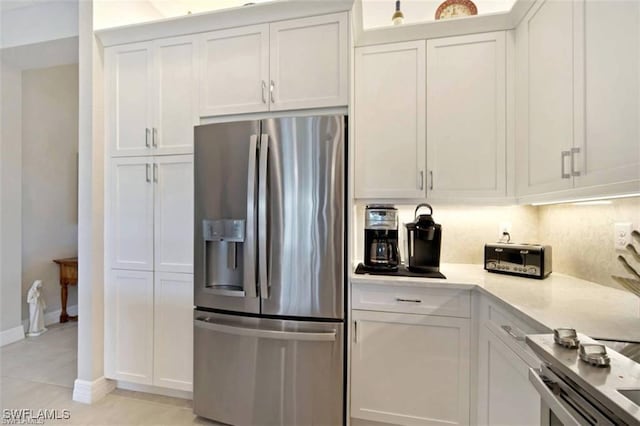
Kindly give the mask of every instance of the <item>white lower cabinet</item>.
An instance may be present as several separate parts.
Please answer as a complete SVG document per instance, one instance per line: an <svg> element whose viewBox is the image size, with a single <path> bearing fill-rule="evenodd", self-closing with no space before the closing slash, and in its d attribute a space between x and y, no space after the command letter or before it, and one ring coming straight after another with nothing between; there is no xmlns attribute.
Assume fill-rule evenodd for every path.
<svg viewBox="0 0 640 426"><path fill-rule="evenodd" d="M153 383L153 322L154 312L153 299L154 293L153 272L122 270L112 270L105 288L105 374L108 378L149 385Z"/></svg>
<svg viewBox="0 0 640 426"><path fill-rule="evenodd" d="M469 382L470 378L469 357L469 319L465 318L352 310L351 387L351 418L400 425L453 425L469 423Z"/></svg>
<svg viewBox="0 0 640 426"><path fill-rule="evenodd" d="M153 385L188 391L192 391L193 373L193 275L177 273L156 273L154 288L154 339L153 350L154 354L153 371Z"/></svg>
<svg viewBox="0 0 640 426"><path fill-rule="evenodd" d="M476 296L478 320L477 409L477 424L482 425L540 425L541 402L538 393L528 379L529 368L539 368L541 362L525 342L525 335L530 334L549 333L549 330L514 315L503 306L484 297Z"/></svg>
<svg viewBox="0 0 640 426"><path fill-rule="evenodd" d="M186 391L192 391L193 349L193 274L120 270L111 270L105 290L105 377L136 384L151 385Z"/></svg>
<svg viewBox="0 0 640 426"><path fill-rule="evenodd" d="M478 425L527 425L536 426L540 425L540 399L537 392L528 379L528 371L531 366L521 358L486 326L481 326L479 334L478 404Z"/></svg>

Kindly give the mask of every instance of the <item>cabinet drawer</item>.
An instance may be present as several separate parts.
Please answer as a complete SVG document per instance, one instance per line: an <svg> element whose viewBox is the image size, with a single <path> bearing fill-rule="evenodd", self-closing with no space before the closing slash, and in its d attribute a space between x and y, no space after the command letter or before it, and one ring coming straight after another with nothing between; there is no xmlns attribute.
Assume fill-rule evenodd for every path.
<svg viewBox="0 0 640 426"><path fill-rule="evenodd" d="M517 354L521 358L531 366L537 366L539 363L538 359L534 353L528 346L525 341L525 335L532 334L547 333L550 331L544 327L524 320L517 317L498 304L491 301L485 298L481 298L480 318L481 322Z"/></svg>
<svg viewBox="0 0 640 426"><path fill-rule="evenodd" d="M419 314L470 318L471 295L469 290L461 290L434 288L422 288L392 284L353 284L352 289L352 309Z"/></svg>

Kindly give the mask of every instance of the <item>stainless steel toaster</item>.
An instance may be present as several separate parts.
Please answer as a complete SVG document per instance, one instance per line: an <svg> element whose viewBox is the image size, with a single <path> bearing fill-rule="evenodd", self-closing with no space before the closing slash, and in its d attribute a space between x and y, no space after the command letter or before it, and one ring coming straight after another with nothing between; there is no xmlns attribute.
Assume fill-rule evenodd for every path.
<svg viewBox="0 0 640 426"><path fill-rule="evenodd" d="M484 255L484 269L490 272L500 273L533 278L542 279L548 276L552 271L552 247L547 245L533 244L495 243L490 244L485 244Z"/></svg>

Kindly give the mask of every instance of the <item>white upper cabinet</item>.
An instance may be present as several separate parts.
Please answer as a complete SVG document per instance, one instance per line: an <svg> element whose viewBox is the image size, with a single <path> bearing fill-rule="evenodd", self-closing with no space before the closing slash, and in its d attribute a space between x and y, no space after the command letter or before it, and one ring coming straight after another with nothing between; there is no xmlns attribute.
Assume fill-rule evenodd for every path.
<svg viewBox="0 0 640 426"><path fill-rule="evenodd" d="M427 40L427 161L429 198L446 199L478 198L482 199L506 197L506 52L504 31L466 36Z"/></svg>
<svg viewBox="0 0 640 426"><path fill-rule="evenodd" d="M576 0L568 2L547 0L535 5L516 30L517 77L516 90L517 97L518 195L530 201L536 196L566 198L586 196L605 196L639 191L640 185L640 59L640 3L631 1L615 3Z"/></svg>
<svg viewBox="0 0 640 426"><path fill-rule="evenodd" d="M154 266L153 257L154 232L153 223L154 217L153 200L152 161L144 157L134 157L132 158L120 158L111 160L110 176L109 203L106 210L107 226L106 239L110 260L110 268L152 271Z"/></svg>
<svg viewBox="0 0 640 426"><path fill-rule="evenodd" d="M142 155L191 153L193 144L193 127L197 122L197 58L194 37L179 37L148 42L111 47L105 49L106 97L106 134L111 156L135 156Z"/></svg>
<svg viewBox="0 0 640 426"><path fill-rule="evenodd" d="M269 24L263 24L207 33L200 36L200 59L201 63L200 86L200 116L210 116L265 111L269 110Z"/></svg>
<svg viewBox="0 0 640 426"><path fill-rule="evenodd" d="M573 3L569 1L556 1L546 0L535 6L527 15L516 32L518 61L516 91L518 99L517 137L520 143L518 158L518 195L549 192L572 187L570 158L571 150L574 145L574 123L577 128L578 124L574 118L574 87L573 58L574 52Z"/></svg>
<svg viewBox="0 0 640 426"><path fill-rule="evenodd" d="M355 99L354 104L355 146L355 198L425 199L425 185L426 140L425 131L426 106L425 95L425 41L407 42L355 48Z"/></svg>
<svg viewBox="0 0 640 426"><path fill-rule="evenodd" d="M152 138L154 154L178 154L191 153L193 149L193 127L198 124L197 115L197 57L196 44L192 36L167 39L162 39L154 42L154 95L154 119L152 127Z"/></svg>
<svg viewBox="0 0 640 426"><path fill-rule="evenodd" d="M136 43L109 48L105 50L106 89L107 127L107 136L110 146L112 155L143 155L148 154L151 147L151 120L152 90L152 54L151 43Z"/></svg>
<svg viewBox="0 0 640 426"><path fill-rule="evenodd" d="M193 273L193 155L170 156L117 158L111 160L109 198L106 213L108 219L106 233L106 245L109 256L109 268L120 269Z"/></svg>
<svg viewBox="0 0 640 426"><path fill-rule="evenodd" d="M576 67L584 67L585 103L585 133L579 156L580 160L576 167L580 173L575 177L575 185L581 187L632 181L638 182L636 188L640 190L640 1L605 2L585 1L582 7L576 7L577 29L582 29L584 41L580 43L584 53L583 61L577 63Z"/></svg>
<svg viewBox="0 0 640 426"><path fill-rule="evenodd" d="M156 271L193 273L193 207L194 203L193 172L193 155L188 155L156 157L154 164L154 179L155 183L154 210L155 243L154 258Z"/></svg>
<svg viewBox="0 0 640 426"><path fill-rule="evenodd" d="M348 103L348 22L346 13L333 14L216 31L201 35L199 43L200 71L200 101L199 114L204 117L231 114L343 106Z"/></svg>
<svg viewBox="0 0 640 426"><path fill-rule="evenodd" d="M270 83L271 110L284 110L347 105L348 95L348 42L347 13L340 13L321 16L270 23Z"/></svg>

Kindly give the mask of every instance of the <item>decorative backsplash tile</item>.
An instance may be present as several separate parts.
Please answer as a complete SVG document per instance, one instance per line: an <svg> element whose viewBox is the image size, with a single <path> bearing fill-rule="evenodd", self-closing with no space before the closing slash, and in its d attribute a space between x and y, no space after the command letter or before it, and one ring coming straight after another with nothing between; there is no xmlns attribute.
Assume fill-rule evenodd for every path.
<svg viewBox="0 0 640 426"><path fill-rule="evenodd" d="M614 249L614 224L618 222L632 222L634 229L640 228L640 197L611 200L611 204L599 205L579 205L567 204L543 206L538 206L539 230L540 239L553 247L554 270L612 287L621 288L611 277L611 275L629 276L617 259L617 255L626 253ZM635 247L640 250L640 243L635 239Z"/></svg>

